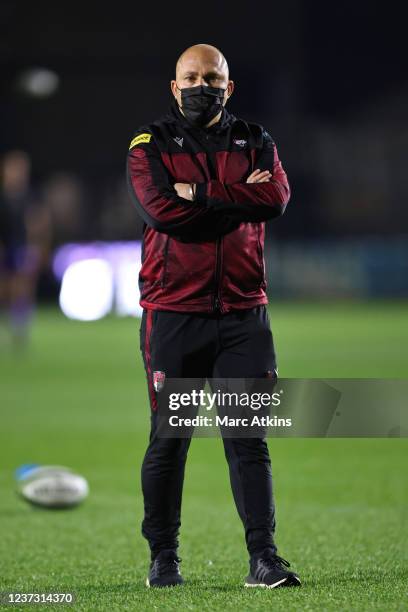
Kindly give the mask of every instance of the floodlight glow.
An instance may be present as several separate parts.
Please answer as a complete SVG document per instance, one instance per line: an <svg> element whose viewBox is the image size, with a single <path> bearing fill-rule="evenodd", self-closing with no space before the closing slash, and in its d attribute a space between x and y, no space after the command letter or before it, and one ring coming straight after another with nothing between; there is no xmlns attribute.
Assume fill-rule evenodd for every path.
<svg viewBox="0 0 408 612"><path fill-rule="evenodd" d="M141 241L112 242L69 243L59 246L53 256L53 269L56 279L61 282L69 268L77 263L96 260L105 262L109 267L112 279L111 283L113 294L110 313L113 309L119 316L142 316L142 309L139 304L140 297L139 292L138 280L141 263ZM72 318L76 318L76 311L70 310ZM75 283L75 291L80 291ZM69 297L69 303L71 304L73 298ZM81 308L79 313L82 320ZM102 304L101 310L105 309Z"/></svg>
<svg viewBox="0 0 408 612"><path fill-rule="evenodd" d="M46 68L35 67L28 69L20 74L17 81L20 89L27 95L38 98L46 98L52 95L57 91L59 84L59 77L55 72Z"/></svg>
<svg viewBox="0 0 408 612"><path fill-rule="evenodd" d="M70 264L63 275L59 301L61 309L66 316L70 318L85 321L93 321L104 317L111 311L112 307L114 292L113 272L109 263L101 259L87 259Z"/></svg>

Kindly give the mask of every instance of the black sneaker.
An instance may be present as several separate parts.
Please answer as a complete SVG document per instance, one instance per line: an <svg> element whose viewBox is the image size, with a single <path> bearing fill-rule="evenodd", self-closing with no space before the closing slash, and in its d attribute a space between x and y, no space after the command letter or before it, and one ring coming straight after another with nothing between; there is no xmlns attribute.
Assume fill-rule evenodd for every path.
<svg viewBox="0 0 408 612"><path fill-rule="evenodd" d="M265 549L262 553L254 554L250 560L250 572L246 579L245 587L258 587L273 588L281 586L300 586L301 582L298 576L293 572L289 571L285 568L290 567L290 563L284 559L273 553L272 549Z"/></svg>
<svg viewBox="0 0 408 612"><path fill-rule="evenodd" d="M184 582L179 570L179 564L181 560L174 550L162 550L158 554L151 563L150 568L149 575L146 579L146 587L169 587L179 585Z"/></svg>

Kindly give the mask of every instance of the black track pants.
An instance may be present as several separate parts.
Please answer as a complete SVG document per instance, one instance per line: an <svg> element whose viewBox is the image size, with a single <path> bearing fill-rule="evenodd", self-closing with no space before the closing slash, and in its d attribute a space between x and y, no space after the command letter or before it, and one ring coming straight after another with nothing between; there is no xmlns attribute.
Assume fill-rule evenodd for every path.
<svg viewBox="0 0 408 612"><path fill-rule="evenodd" d="M142 466L142 486L144 498L144 519L142 525L142 533L149 543L153 558L162 549L177 549L185 465L190 439L158 438L156 434L157 403L153 382L153 373L160 370L168 378L261 378L275 373L276 365L272 336L266 306L219 315L144 310L140 332L141 346L147 377L151 411L151 427L150 440ZM231 485L237 509L244 526L247 547L250 554L269 547L274 549L275 513L272 489L271 465L266 441L258 438L224 438L223 443L229 467Z"/></svg>

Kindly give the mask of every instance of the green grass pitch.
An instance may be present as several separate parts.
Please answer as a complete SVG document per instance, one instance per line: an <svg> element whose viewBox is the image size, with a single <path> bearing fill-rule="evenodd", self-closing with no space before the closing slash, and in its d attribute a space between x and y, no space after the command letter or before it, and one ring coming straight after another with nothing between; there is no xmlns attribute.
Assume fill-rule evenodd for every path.
<svg viewBox="0 0 408 612"><path fill-rule="evenodd" d="M171 590L147 590L144 585L148 561L147 545L140 534L142 503L139 473L148 435L149 413L139 345L139 320L110 318L89 324L68 321L55 310L42 310L37 314L30 348L25 355L13 355L0 349L0 591L74 591L78 597L74 610L342 610L407 610L408 583L407 568L407 439L271 439L269 443L272 460L277 511L277 542L280 554L289 560L304 582L301 589L247 590L242 586L248 565L242 530L233 502L220 439L194 439L188 460L184 495L180 554L186 586ZM407 377L407 303L278 304L271 305L271 317L281 377ZM88 478L92 494L82 506L72 511L47 511L31 508L14 493L13 470L23 462L66 464Z"/></svg>

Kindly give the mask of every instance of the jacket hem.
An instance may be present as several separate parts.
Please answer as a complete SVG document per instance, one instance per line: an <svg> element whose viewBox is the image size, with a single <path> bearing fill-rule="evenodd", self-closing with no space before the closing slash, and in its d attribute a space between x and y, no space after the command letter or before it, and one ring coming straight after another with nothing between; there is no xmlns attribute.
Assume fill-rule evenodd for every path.
<svg viewBox="0 0 408 612"><path fill-rule="evenodd" d="M140 300L140 306L147 310L167 311L178 312L198 312L211 313L215 312L214 308L210 305L198 304L184 304L180 303L172 304L163 304L156 302L149 302L145 300ZM267 295L259 298L237 303L230 303L224 300L222 301L224 314L233 310L241 310L253 308L257 306L268 304L268 300Z"/></svg>

